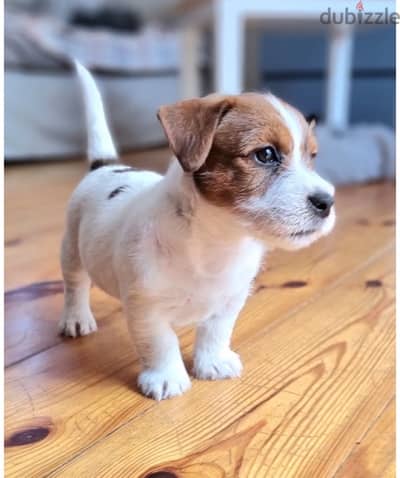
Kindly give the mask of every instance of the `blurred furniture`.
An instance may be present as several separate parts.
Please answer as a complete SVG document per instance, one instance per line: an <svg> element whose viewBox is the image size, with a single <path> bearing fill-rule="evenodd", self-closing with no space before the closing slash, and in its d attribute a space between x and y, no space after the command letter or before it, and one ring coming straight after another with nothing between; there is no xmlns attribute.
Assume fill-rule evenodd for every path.
<svg viewBox="0 0 400 478"><path fill-rule="evenodd" d="M172 102L178 100L179 34L163 28L155 22L147 22L140 31L125 33L102 28L92 29L69 25L67 18L59 18L49 15L33 15L9 9L6 13L5 71L5 156L7 160L51 158L81 154L86 150L86 134L82 108L82 98L70 64L72 58L77 58L94 72L104 94L105 104L117 145L121 149L142 148L166 143L165 138L156 116L160 104Z"/></svg>
<svg viewBox="0 0 400 478"><path fill-rule="evenodd" d="M184 41L185 51L182 59L181 80L181 90L184 97L198 96L200 92L198 72L199 58L199 41L203 27L212 24L214 28L214 61L215 91L237 94L244 89L244 66L245 62L244 51L246 27L252 22L259 21L292 25L297 21L305 20L315 24L320 23L320 15L328 8L318 0L309 0L303 3L296 0L287 0L283 2L252 0L221 0L199 1L188 0L182 2L184 17L182 22L185 30ZM344 132L348 125L351 76L351 61L353 38L353 29L351 25L331 25L327 69L326 108L326 123L330 130L337 132ZM378 12L388 8L395 12L395 6L393 1L386 2L376 0L366 3L368 11ZM343 13L350 6L347 0L336 0L330 10Z"/></svg>
<svg viewBox="0 0 400 478"><path fill-rule="evenodd" d="M86 150L86 131L81 94L73 72L63 69L56 70L6 71L5 76L5 158L10 161L44 159L52 159L83 154ZM150 147L165 144L165 137L156 116L160 104L176 101L179 96L177 74L174 72L161 72L157 74L142 74L120 75L100 74L95 76L104 96L104 100L114 138L119 150Z"/></svg>
<svg viewBox="0 0 400 478"><path fill-rule="evenodd" d="M395 69L392 57L394 34L381 43L380 29L369 25L356 30L344 25L333 27L319 24L320 15L329 7L318 0L310 0L303 3L291 0L281 4L268 0L151 0L144 2L134 0L135 8L147 8L143 29L128 35L105 29L65 28L68 13L12 18L6 10L5 75L5 151L7 159L32 159L76 155L85 152L86 135L80 93L72 72L66 66L66 60L74 55L94 71L104 95L105 103L116 142L121 150L154 146L166 141L155 115L159 105L202 94L201 81L208 74L201 69L207 58L200 42L213 37L203 34L214 28L214 68L215 86L207 89L237 93L246 86L254 89L263 87L262 76L266 74L267 86L307 114L314 113L327 118L327 125L321 124L317 129L322 161L317 161L317 168L329 179L337 183L371 180L393 176L395 160L393 131L377 122L393 125L392 99L394 95L394 82L391 78L359 76L353 81L350 95L351 74L362 64L361 69ZM391 9L393 4L375 0L365 2L365 11ZM296 76L298 72L315 73L316 68L320 73L318 81L303 81ZM58 9L62 3L71 13L72 3L82 5L87 2L51 0L51 4ZM339 0L330 8L343 13L347 2ZM278 73L284 69L291 74L290 81L282 81ZM349 117L349 98L351 102L352 126L347 128ZM166 29L160 25L180 25L180 30ZM357 56L352 60L353 42ZM327 73L328 81L325 87L324 69ZM330 38L325 52L325 37ZM362 38L368 29L368 41ZM351 7L356 11L356 1Z"/></svg>

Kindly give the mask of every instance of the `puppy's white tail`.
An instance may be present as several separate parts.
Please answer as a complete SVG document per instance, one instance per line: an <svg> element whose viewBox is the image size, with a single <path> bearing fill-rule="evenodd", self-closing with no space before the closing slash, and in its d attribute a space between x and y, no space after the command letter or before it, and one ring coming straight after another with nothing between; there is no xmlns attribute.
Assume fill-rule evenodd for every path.
<svg viewBox="0 0 400 478"><path fill-rule="evenodd" d="M74 62L81 88L83 93L88 139L88 145L87 149L89 161L91 165L91 169L95 169L103 164L118 160L118 155L111 136L107 122L100 92L90 72L81 64L75 60Z"/></svg>

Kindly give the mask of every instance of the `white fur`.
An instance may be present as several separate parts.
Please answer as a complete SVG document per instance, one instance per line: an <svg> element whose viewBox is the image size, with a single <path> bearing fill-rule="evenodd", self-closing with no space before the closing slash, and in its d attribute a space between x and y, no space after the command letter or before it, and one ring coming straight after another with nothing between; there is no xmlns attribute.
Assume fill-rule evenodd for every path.
<svg viewBox="0 0 400 478"><path fill-rule="evenodd" d="M195 376L202 379L219 379L239 376L242 369L240 357L230 349L231 336L235 321L249 294L252 282L260 267L268 245L231 211L212 205L197 192L191 176L183 172L177 160L173 160L165 176L145 171L115 172L127 167L119 165L104 166L87 174L72 195L67 211L67 225L62 247L61 259L65 286L65 304L59 330L70 336L76 336L78 331L83 335L96 330L96 324L89 307L89 290L91 281L111 295L121 299L130 329L143 369L138 378L138 384L143 393L159 400L181 394L190 387L190 380L181 356L178 342L173 327L189 323L197 324L193 371ZM91 159L114 157L115 151L107 128L100 96L93 80L85 69L78 64L77 69L82 82L88 111L89 150ZM125 186L124 191L109 199L110 193L120 186ZM294 183L290 196L296 198L299 193ZM271 200L279 191L279 184L266 201ZM287 195L290 188L286 183Z"/></svg>
<svg viewBox="0 0 400 478"><path fill-rule="evenodd" d="M299 119L295 113L290 109L278 98L270 93L266 95L267 100L272 104L282 117L288 128L291 133L292 138L293 142L293 163L297 166L301 161L301 143L303 136L301 126Z"/></svg>
<svg viewBox="0 0 400 478"><path fill-rule="evenodd" d="M75 61L75 66L83 94L85 109L86 124L88 133L88 156L89 160L97 159L116 158L117 154L107 123L100 93L97 88L92 76L79 62Z"/></svg>

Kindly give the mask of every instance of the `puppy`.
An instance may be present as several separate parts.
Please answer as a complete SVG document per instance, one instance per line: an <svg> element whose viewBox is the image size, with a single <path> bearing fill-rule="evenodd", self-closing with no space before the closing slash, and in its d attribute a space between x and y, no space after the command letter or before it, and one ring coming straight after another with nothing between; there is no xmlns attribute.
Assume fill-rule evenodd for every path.
<svg viewBox="0 0 400 478"><path fill-rule="evenodd" d="M77 71L84 95L89 136L88 149L91 170L74 191L68 207L66 230L62 245L61 261L65 288L65 303L59 331L67 336L86 335L96 330L96 322L89 307L89 292L91 281L110 295L121 299L131 334L143 367L138 379L138 386L144 394L159 400L182 394L192 385L183 361L174 327L190 323L197 325L192 374L199 379L223 379L240 376L242 369L241 359L230 347L232 331L236 320L250 292L252 283L267 252L273 248L296 249L307 246L332 230L335 220L333 187L312 170L317 147L312 127L297 110L271 94L212 95L160 107L158 116L175 157L165 176L146 171L139 171L120 164L107 125L99 92L89 72L77 63Z"/></svg>

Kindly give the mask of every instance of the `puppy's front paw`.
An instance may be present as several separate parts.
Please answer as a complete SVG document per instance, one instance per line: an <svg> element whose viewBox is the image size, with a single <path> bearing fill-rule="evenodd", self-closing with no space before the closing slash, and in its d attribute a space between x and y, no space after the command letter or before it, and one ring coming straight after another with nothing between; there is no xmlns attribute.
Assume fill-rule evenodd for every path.
<svg viewBox="0 0 400 478"><path fill-rule="evenodd" d="M138 385L143 394L152 398L158 401L180 395L190 388L191 384L189 376L184 368L181 371L177 369L171 368L166 370L160 369L149 369L142 371L138 377Z"/></svg>
<svg viewBox="0 0 400 478"><path fill-rule="evenodd" d="M227 349L216 354L211 354L208 352L197 352L194 358L193 373L196 378L207 380L214 380L232 378L240 376L243 368L239 355L231 350Z"/></svg>
<svg viewBox="0 0 400 478"><path fill-rule="evenodd" d="M97 325L95 319L90 311L83 312L78 311L70 312L64 311L58 325L59 334L72 337L81 336L87 335L97 330Z"/></svg>

